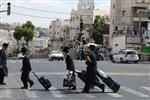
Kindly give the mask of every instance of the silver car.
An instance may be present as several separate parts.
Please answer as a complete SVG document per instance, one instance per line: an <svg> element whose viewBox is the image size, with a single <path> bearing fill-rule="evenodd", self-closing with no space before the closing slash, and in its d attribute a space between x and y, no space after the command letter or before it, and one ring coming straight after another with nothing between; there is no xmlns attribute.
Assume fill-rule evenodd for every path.
<svg viewBox="0 0 150 100"><path fill-rule="evenodd" d="M55 59L60 60L64 60L64 56L62 52L59 50L52 50L52 52L48 55L49 59L49 61L53 61Z"/></svg>
<svg viewBox="0 0 150 100"><path fill-rule="evenodd" d="M116 62L120 62L122 63L127 62L125 63L131 62L138 63L139 59L139 56L138 56L136 51L134 50L122 50L117 53L113 54L113 60L111 61Z"/></svg>

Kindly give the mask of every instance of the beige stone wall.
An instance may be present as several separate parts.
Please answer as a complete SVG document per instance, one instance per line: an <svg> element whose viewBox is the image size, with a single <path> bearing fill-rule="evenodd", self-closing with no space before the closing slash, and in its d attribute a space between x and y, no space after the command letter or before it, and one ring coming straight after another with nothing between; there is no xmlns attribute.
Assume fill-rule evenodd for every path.
<svg viewBox="0 0 150 100"><path fill-rule="evenodd" d="M144 0L146 1L145 3L139 2L136 1L143 1L141 0L111 0L111 4L110 17L110 32L109 36L110 40L110 44L112 47L112 35L115 30L115 27L123 25L121 26L128 26L133 25L133 13L132 8L135 7L144 7L148 9L150 9L150 0ZM123 15L123 11L125 11L124 16ZM138 18L137 20L139 20Z"/></svg>

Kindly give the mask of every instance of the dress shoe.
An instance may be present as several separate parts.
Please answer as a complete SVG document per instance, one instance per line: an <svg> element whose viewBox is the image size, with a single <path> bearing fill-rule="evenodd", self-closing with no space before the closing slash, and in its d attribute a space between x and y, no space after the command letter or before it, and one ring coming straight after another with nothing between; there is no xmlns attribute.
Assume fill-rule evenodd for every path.
<svg viewBox="0 0 150 100"><path fill-rule="evenodd" d="M22 87L19 89L29 89L26 87Z"/></svg>
<svg viewBox="0 0 150 100"><path fill-rule="evenodd" d="M82 93L89 93L89 91L87 91L83 90L83 91L80 92Z"/></svg>
<svg viewBox="0 0 150 100"><path fill-rule="evenodd" d="M6 83L0 83L0 85L6 85Z"/></svg>
<svg viewBox="0 0 150 100"><path fill-rule="evenodd" d="M75 86L70 89L72 90L76 90L76 86Z"/></svg>
<svg viewBox="0 0 150 100"><path fill-rule="evenodd" d="M34 84L34 82L33 82L31 83L30 84L30 89Z"/></svg>
<svg viewBox="0 0 150 100"><path fill-rule="evenodd" d="M105 86L106 85L102 84L102 88L100 89L102 89L102 93L106 92L105 91Z"/></svg>

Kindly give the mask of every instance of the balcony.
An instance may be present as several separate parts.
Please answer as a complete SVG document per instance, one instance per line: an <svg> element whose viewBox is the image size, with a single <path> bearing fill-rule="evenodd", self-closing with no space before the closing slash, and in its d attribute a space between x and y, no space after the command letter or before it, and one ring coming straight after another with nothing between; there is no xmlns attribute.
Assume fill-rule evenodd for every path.
<svg viewBox="0 0 150 100"><path fill-rule="evenodd" d="M139 21L140 20L139 16L141 16L141 21L149 21L149 16L150 16L148 12L149 12L147 8L145 7L133 7L132 10L133 21Z"/></svg>

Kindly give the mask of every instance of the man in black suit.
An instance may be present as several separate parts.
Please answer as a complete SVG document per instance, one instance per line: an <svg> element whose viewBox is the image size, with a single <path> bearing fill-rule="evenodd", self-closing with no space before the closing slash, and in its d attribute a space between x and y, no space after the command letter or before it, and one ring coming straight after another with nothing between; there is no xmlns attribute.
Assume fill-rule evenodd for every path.
<svg viewBox="0 0 150 100"><path fill-rule="evenodd" d="M86 77L84 90L81 92L88 93L89 93L89 91L92 85L93 86L97 86L102 89L102 91L103 93L105 89L105 85L100 83L99 80L96 79L97 68L97 64L96 60L97 62L96 56L94 52L95 46L94 45L90 45L88 48L88 53L89 53L86 59L86 62L85 62L87 66L86 71Z"/></svg>
<svg viewBox="0 0 150 100"><path fill-rule="evenodd" d="M6 52L7 54L8 44L6 43L4 43L1 50L0 51L0 85L6 85L6 83L4 83L4 77L8 76L8 71L7 64L6 60L7 62L7 57Z"/></svg>
<svg viewBox="0 0 150 100"><path fill-rule="evenodd" d="M21 51L22 51L22 53L24 56L22 63L22 69L20 71L22 72L21 79L23 83L24 86L20 88L23 89L28 89L28 81L30 84L30 89L32 87L34 83L29 77L29 75L32 69L31 68L30 61L28 57L27 56L27 51L28 51L26 47L23 47Z"/></svg>

